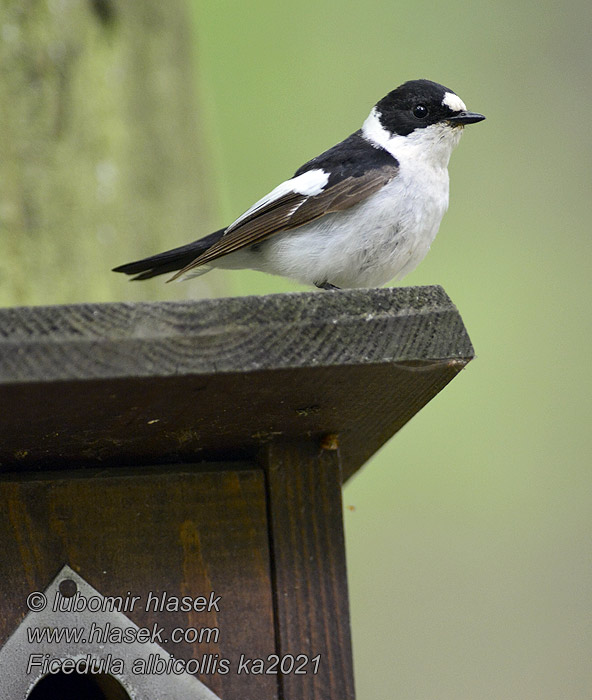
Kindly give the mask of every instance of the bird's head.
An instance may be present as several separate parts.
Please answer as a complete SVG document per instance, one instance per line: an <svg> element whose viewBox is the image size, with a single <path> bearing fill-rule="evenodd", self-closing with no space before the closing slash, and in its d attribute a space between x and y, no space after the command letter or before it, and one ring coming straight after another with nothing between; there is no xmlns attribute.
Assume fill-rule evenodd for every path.
<svg viewBox="0 0 592 700"><path fill-rule="evenodd" d="M362 133L368 140L390 151L396 156L402 149L410 147L425 149L427 153L440 154L447 163L450 153L458 141L465 125L481 121L486 118L481 114L469 111L459 96L451 90L437 83L423 79L406 82L389 93L375 105L363 126Z"/></svg>

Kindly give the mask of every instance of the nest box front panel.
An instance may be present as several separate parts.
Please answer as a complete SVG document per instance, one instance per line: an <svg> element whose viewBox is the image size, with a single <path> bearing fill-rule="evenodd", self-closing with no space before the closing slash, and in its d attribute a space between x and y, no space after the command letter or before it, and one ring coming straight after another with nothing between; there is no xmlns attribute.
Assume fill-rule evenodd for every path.
<svg viewBox="0 0 592 700"><path fill-rule="evenodd" d="M147 659L129 657L130 643L116 638L120 626L105 618L100 601L112 596L132 627L150 631L150 644L157 643L167 661L171 655L202 681L214 693L222 697L277 697L277 679L267 674L236 674L236 669L243 656L264 658L276 652L264 476L260 470L235 468L205 472L191 469L130 472L99 470L33 475L11 479L7 474L0 483L0 537L4 550L0 563L0 648L8 642L25 617L36 626L31 594L45 591L65 565L97 591L97 611L83 611L96 617L94 635L106 634L102 642L122 646L121 662L127 667L136 660L138 674ZM80 597L59 597L46 602L54 607L53 620L69 628L82 614L71 607L84 604ZM34 663L50 662L48 658L42 654ZM25 656L29 657L32 647L24 645ZM23 658L23 674L30 660Z"/></svg>

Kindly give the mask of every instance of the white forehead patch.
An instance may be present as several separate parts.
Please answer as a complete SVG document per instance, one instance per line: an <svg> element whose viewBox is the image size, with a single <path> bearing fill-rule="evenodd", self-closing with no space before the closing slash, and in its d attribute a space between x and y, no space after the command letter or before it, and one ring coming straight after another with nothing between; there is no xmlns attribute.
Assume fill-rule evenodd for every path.
<svg viewBox="0 0 592 700"><path fill-rule="evenodd" d="M455 94L450 92L446 92L442 101L442 105L446 106L450 109L455 112L460 111L466 111L466 106L462 100Z"/></svg>

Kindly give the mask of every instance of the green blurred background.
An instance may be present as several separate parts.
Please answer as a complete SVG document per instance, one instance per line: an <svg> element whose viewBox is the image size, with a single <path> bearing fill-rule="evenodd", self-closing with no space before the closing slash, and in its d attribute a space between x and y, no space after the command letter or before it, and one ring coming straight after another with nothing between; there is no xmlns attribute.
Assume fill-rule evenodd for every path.
<svg viewBox="0 0 592 700"><path fill-rule="evenodd" d="M467 130L451 162L451 206L429 255L404 285L441 284L457 304L476 349L477 359L391 441L344 489L345 513L357 694L371 700L592 699L592 525L590 324L592 99L591 3L587 2L426 2L299 0L295 3L192 0L193 34L204 169L191 202L178 201L174 207L204 205L194 238L230 221L304 162L359 127L374 102L403 81L426 76L457 91L470 109L484 113L488 120ZM250 272L217 273L180 285L133 285L109 272L111 266L161 250L138 234L116 250L109 229L92 240L92 253L98 276L90 282L81 274L66 292L48 264L42 285L26 275L31 261L5 237L4 268L24 275L19 294L0 296L4 305L271 293L302 289L290 282ZM90 243L69 230L59 233L66 239L73 271ZM159 246L186 243L186 230L163 231Z"/></svg>

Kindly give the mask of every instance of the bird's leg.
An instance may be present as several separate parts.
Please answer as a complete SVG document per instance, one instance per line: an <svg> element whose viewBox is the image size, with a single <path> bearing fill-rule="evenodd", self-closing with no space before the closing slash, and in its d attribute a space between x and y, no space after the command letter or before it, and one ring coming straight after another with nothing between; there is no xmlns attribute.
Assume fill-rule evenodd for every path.
<svg viewBox="0 0 592 700"><path fill-rule="evenodd" d="M340 288L336 286L329 283L330 282L324 281L326 282L319 283L315 283L315 286L321 289L328 290L339 290Z"/></svg>

